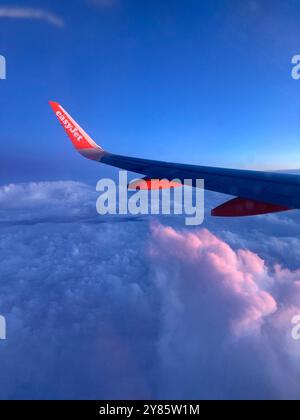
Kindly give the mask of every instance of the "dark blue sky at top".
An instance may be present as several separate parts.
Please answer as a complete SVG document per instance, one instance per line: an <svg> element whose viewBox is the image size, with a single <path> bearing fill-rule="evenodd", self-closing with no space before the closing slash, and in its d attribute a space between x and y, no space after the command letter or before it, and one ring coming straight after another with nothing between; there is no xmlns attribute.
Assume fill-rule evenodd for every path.
<svg viewBox="0 0 300 420"><path fill-rule="evenodd" d="M104 6L101 0L52 1L16 0L2 5L38 8L52 13L63 19L65 26L61 28L41 20L0 19L0 53L7 58L7 81L0 81L1 133L1 183L40 180L74 179L95 182L99 177L110 173L109 169L84 160L75 154L47 104L48 100L58 100L96 141L112 152L151 158L208 165L259 168L299 168L300 154L300 83L291 79L291 56L300 53L300 6L298 1L220 0L201 1L163 0L114 0Z"/></svg>

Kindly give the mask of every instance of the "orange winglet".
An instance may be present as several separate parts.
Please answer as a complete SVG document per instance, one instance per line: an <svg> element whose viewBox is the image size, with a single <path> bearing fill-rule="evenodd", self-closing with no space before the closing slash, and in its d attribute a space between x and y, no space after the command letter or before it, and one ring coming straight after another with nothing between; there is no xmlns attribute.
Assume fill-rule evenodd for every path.
<svg viewBox="0 0 300 420"><path fill-rule="evenodd" d="M101 147L96 144L89 136L76 122L57 102L49 102L50 105L57 117L60 123L64 129L66 133L70 139L74 147L79 151L85 149L85 150L92 149L102 150Z"/></svg>

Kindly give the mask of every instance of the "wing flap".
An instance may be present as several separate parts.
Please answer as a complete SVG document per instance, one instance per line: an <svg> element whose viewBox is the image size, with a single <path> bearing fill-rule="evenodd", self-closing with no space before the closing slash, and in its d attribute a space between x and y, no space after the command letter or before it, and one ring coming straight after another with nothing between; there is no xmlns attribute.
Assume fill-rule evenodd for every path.
<svg viewBox="0 0 300 420"><path fill-rule="evenodd" d="M253 216L286 211L293 210L285 206L277 205L261 202L255 200L251 200L238 197L229 201L228 201L223 204L212 210L211 215L217 217L238 217Z"/></svg>

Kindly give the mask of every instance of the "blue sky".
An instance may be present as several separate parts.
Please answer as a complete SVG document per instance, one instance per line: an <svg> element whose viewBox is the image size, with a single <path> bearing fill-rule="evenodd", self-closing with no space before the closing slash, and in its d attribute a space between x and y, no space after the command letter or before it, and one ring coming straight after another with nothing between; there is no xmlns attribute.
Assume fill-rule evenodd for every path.
<svg viewBox="0 0 300 420"><path fill-rule="evenodd" d="M99 144L113 152L163 160L232 167L263 168L300 168L299 82L291 78L291 57L300 53L300 9L298 0L279 1L275 0L92 0L52 1L18 0L5 4L0 0L0 53L7 58L7 80L0 82L1 131L0 180L0 312L7 319L7 341L0 341L0 399L115 399L139 398L236 399L299 399L300 346L291 336L291 318L300 313L300 219L297 211L243 219L211 218L210 210L225 200L224 196L208 193L205 197L205 224L198 229L186 229L182 217L102 218L94 210L97 197L95 186L100 177L116 175L117 171L82 158L76 154L48 104L49 100L59 101Z"/></svg>
<svg viewBox="0 0 300 420"><path fill-rule="evenodd" d="M299 134L300 121L298 114L300 83L291 79L291 57L299 52L299 26L300 11L297 1L204 1L190 0L188 5L180 0L169 1L107 0L75 0L71 7L62 1L20 1L15 2L17 8L31 7L51 14L57 20L1 18L0 37L0 53L6 56L8 65L8 79L0 85L1 108L6 110L1 119L1 142L5 145L2 152L1 175L3 182L16 181L63 179L86 180L93 183L108 170L83 161L74 155L47 105L48 100L58 100L86 129L104 147L114 152L174 161L233 167L278 168L299 168Z"/></svg>

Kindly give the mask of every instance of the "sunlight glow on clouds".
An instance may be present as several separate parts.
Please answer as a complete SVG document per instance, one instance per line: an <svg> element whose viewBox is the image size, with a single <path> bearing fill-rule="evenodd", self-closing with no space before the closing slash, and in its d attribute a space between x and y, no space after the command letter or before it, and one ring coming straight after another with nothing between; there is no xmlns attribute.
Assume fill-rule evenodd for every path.
<svg viewBox="0 0 300 420"><path fill-rule="evenodd" d="M176 279L191 276L190 283L193 287L199 288L199 294L205 288L211 288L211 300L216 303L221 302L229 308L233 309L228 321L228 326L234 334L248 334L253 330L261 329L264 317L276 312L277 305L270 293L263 289L263 283L268 283L268 273L263 261L256 255L247 250L239 250L235 252L232 248L205 229L197 232L178 232L168 227L161 226L154 229L154 236L157 240L152 254L160 261L164 259L175 262L172 268L172 274ZM200 284L192 284L195 282Z"/></svg>
<svg viewBox="0 0 300 420"><path fill-rule="evenodd" d="M234 250L221 240L207 230L189 231L176 230L156 223L152 229L153 239L151 246L155 281L161 291L163 313L160 346L163 369L168 381L167 397L218 398L272 398L298 398L300 390L298 379L300 372L300 346L291 337L291 317L300 312L300 270L292 271L278 266L271 268L259 256L248 250ZM256 385L247 389L247 380L253 381ZM238 392L238 383L243 387ZM203 389L196 388L202 383Z"/></svg>

